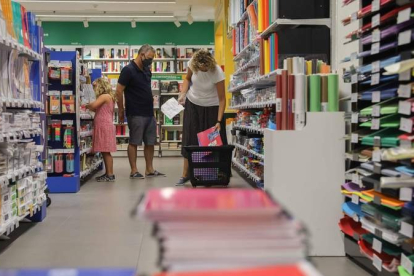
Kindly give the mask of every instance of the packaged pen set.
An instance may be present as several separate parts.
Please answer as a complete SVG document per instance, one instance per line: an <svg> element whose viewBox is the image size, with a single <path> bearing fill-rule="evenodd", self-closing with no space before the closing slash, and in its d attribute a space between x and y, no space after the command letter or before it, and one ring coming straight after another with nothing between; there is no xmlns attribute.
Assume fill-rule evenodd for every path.
<svg viewBox="0 0 414 276"><path fill-rule="evenodd" d="M48 122L48 141L50 145L54 145L56 148L73 149L75 146L75 129L73 125L73 120L57 120L53 119Z"/></svg>
<svg viewBox="0 0 414 276"><path fill-rule="evenodd" d="M53 151L49 151L48 155L47 166L47 172L49 173L62 174L70 174L74 173L74 169L75 155L72 153L53 153Z"/></svg>
<svg viewBox="0 0 414 276"><path fill-rule="evenodd" d="M75 96L73 95L73 91L69 90L65 90L61 92L56 90L52 90L48 92L48 114L53 115L63 114L70 113L74 113L76 112L75 107Z"/></svg>
<svg viewBox="0 0 414 276"><path fill-rule="evenodd" d="M54 60L53 60L49 62L49 66L48 75L49 80L54 81L60 80L60 84L63 85L71 85L72 83L72 63L69 61L65 62L61 62Z"/></svg>

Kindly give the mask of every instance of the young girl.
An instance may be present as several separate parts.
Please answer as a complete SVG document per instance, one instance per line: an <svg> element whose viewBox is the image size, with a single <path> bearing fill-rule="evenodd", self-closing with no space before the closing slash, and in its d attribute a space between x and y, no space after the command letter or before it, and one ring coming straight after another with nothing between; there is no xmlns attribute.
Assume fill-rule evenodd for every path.
<svg viewBox="0 0 414 276"><path fill-rule="evenodd" d="M87 105L86 108L96 112L94 120L93 147L93 152L101 152L103 157L106 171L107 172L103 175L95 179L99 182L111 182L115 181L115 176L113 172L113 159L110 152L116 152L116 134L115 127L113 123L113 116L115 100L115 96L109 81L103 78L99 78L93 82L94 89L97 96L97 100Z"/></svg>

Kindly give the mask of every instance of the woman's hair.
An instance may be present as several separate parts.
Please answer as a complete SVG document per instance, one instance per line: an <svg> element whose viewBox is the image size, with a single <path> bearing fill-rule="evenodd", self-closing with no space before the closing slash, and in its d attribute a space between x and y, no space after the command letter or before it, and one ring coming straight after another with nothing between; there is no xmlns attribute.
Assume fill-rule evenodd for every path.
<svg viewBox="0 0 414 276"><path fill-rule="evenodd" d="M104 78L97 78L93 83L95 93L98 98L101 95L106 94L110 95L114 102L115 100L116 102L116 98L114 93L113 92L112 87L108 79Z"/></svg>
<svg viewBox="0 0 414 276"><path fill-rule="evenodd" d="M196 73L202 69L206 69L209 71L215 71L217 63L212 55L209 51L204 49L200 49L193 55L192 60L190 66L192 71Z"/></svg>

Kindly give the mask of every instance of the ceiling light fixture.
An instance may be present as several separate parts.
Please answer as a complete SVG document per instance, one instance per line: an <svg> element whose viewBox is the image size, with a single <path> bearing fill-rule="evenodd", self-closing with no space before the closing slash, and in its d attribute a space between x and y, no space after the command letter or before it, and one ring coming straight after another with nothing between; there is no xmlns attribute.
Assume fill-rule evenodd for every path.
<svg viewBox="0 0 414 276"><path fill-rule="evenodd" d="M72 15L74 14L68 15L48 14L38 14L37 17L40 18L86 18L84 17L91 18L132 18L130 19L137 18L174 18L174 16L172 15L121 15L86 15L82 14L78 15Z"/></svg>
<svg viewBox="0 0 414 276"><path fill-rule="evenodd" d="M187 15L187 21L189 25L193 24L194 20L193 16L191 14L191 7L190 5L190 10L188 14Z"/></svg>
<svg viewBox="0 0 414 276"><path fill-rule="evenodd" d="M89 26L89 24L87 20L84 20L83 22L84 28L88 28Z"/></svg>
<svg viewBox="0 0 414 276"><path fill-rule="evenodd" d="M131 26L132 28L136 28L136 21L134 20L131 21Z"/></svg>
<svg viewBox="0 0 414 276"><path fill-rule="evenodd" d="M178 29L181 25L181 23L177 20L179 19L175 19L174 23Z"/></svg>
<svg viewBox="0 0 414 276"><path fill-rule="evenodd" d="M157 0L159 1L150 1L146 0L146 1L133 0L129 1L125 0L121 1L107 1L103 0L99 1L92 1L72 0L74 1L68 0L17 0L17 2L24 3L63 3L90 4L176 4L176 1L170 0L163 1Z"/></svg>
<svg viewBox="0 0 414 276"><path fill-rule="evenodd" d="M41 27L42 25L42 21L41 20L37 20L37 25Z"/></svg>

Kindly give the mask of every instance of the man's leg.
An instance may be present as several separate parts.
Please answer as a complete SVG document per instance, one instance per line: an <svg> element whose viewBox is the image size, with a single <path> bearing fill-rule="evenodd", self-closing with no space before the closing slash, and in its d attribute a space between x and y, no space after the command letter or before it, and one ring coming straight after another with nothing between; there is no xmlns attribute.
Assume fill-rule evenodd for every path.
<svg viewBox="0 0 414 276"><path fill-rule="evenodd" d="M128 156L131 169L131 175L138 172L136 161L137 161L137 145L128 144Z"/></svg>
<svg viewBox="0 0 414 276"><path fill-rule="evenodd" d="M145 173L146 175L152 173L154 173L153 163L154 151L154 145L145 145L144 148L144 154L146 165L146 169Z"/></svg>

